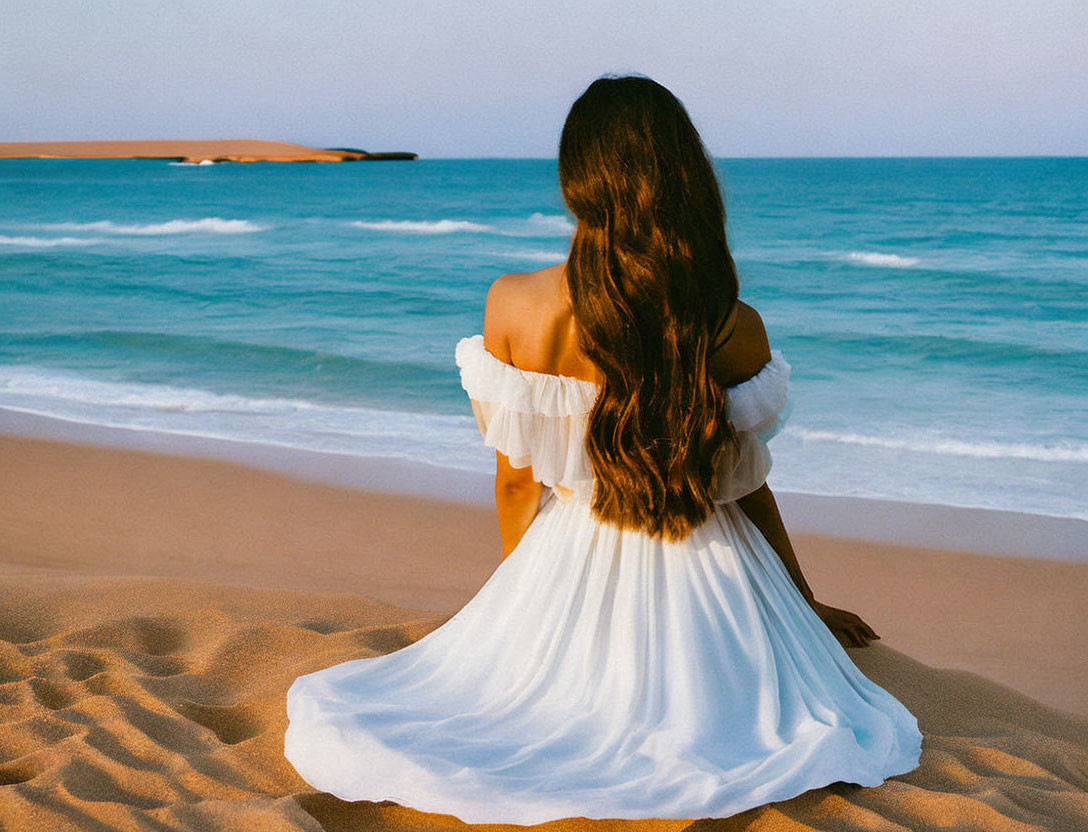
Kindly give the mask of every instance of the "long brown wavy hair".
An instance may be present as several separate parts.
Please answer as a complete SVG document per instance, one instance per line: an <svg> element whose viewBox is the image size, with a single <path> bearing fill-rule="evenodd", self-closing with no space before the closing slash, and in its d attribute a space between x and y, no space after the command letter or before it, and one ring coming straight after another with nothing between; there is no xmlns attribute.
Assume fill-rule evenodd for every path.
<svg viewBox="0 0 1088 832"><path fill-rule="evenodd" d="M597 78L574 103L562 129L559 150L559 178L564 200L578 221L565 271L581 350L600 370L604 382L588 420L586 447L595 479L590 509L599 520L673 541L683 539L713 512L719 464L736 435L728 418L726 392L710 375L711 348L738 297L738 275L726 241L723 199L709 156L682 103L662 85L639 75Z"/></svg>

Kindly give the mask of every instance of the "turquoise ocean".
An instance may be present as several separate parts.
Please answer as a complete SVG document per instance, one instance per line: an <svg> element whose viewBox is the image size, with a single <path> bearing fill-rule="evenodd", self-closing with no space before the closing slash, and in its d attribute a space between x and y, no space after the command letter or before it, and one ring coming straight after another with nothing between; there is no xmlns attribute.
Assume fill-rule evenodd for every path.
<svg viewBox="0 0 1088 832"><path fill-rule="evenodd" d="M480 472L493 470L494 456L481 444L453 359L456 340L481 331L484 297L491 280L505 272L533 270L564 259L573 225L561 202L555 160L442 160L341 164L188 165L147 160L0 160L0 407L79 422L230 439L369 457L394 457ZM983 507L1088 519L1088 158L891 158L887 159L728 159L715 162L726 194L729 233L745 300L761 311L772 343L792 365L790 422L773 444L772 486L782 490Z"/></svg>

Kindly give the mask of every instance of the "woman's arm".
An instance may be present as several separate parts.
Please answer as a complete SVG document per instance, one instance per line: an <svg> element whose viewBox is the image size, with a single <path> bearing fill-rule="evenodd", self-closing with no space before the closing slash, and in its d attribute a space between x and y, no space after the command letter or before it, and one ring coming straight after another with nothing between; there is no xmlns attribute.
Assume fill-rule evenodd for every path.
<svg viewBox="0 0 1088 832"><path fill-rule="evenodd" d="M864 646L868 639L880 637L854 613L829 606L816 601L799 565L770 488L765 483L759 489L736 501L737 505L759 530L780 558L802 596L840 641L847 645ZM754 376L771 358L769 343L763 321L757 310L738 300L738 317L733 334L725 344L713 357L711 370L724 388L739 384Z"/></svg>
<svg viewBox="0 0 1088 832"><path fill-rule="evenodd" d="M518 544L537 513L543 488L542 484L533 479L531 467L521 468L511 468L508 457L496 451L497 461L496 466L495 497L500 530L503 546L503 560L507 557Z"/></svg>
<svg viewBox="0 0 1088 832"><path fill-rule="evenodd" d="M759 530L780 558L803 597L811 605L816 599L802 572L781 518L774 496L769 486L765 482L759 489L737 500L737 504Z"/></svg>
<svg viewBox="0 0 1088 832"><path fill-rule="evenodd" d="M802 596L836 637L847 646L865 646L869 640L881 638L872 628L853 612L829 606L817 601L803 574L783 523L773 493L765 482L759 489L737 500L737 505L759 530L780 558Z"/></svg>
<svg viewBox="0 0 1088 832"><path fill-rule="evenodd" d="M503 559L509 555L517 545L537 513L543 486L533 479L532 467L516 468L512 467L507 456L496 450L495 498L503 547ZM515 276L503 275L494 281L488 291L485 302L483 335L485 348L502 362L512 363L509 334L527 314L524 298L513 283Z"/></svg>

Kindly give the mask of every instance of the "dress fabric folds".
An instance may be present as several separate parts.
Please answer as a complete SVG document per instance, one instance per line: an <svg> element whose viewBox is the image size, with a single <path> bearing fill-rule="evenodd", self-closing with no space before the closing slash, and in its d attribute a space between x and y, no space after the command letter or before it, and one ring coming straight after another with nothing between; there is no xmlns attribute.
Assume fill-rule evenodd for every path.
<svg viewBox="0 0 1088 832"><path fill-rule="evenodd" d="M916 719L901 702L861 673L829 630L803 599L774 550L734 501L763 484L772 462L766 444L787 419L789 366L778 351L754 378L729 389L730 414L741 442L724 464L714 513L684 541L670 543L597 521L588 508L592 474L581 443L597 390L593 382L517 369L490 354L479 334L459 341L455 356L484 441L547 486L539 511L519 544L468 603L442 626L394 653L350 661L296 678L287 695L286 756L307 783L346 800L393 801L419 810L452 814L467 822L537 823L559 818L722 818L840 780L872 787L918 766L922 739Z"/></svg>

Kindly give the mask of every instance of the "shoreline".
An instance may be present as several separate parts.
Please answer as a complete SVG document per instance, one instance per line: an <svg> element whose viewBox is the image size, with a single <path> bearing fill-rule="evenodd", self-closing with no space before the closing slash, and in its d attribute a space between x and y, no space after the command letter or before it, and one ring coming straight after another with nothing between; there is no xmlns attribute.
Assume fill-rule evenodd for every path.
<svg viewBox="0 0 1088 832"><path fill-rule="evenodd" d="M490 474L432 465L395 457L365 457L264 443L87 423L0 407L0 436L33 438L233 463L313 483L406 497L420 497L489 508L493 506L493 481ZM856 541L921 547L998 556L1088 564L1088 521L1067 517L1012 512L994 509L907 502L868 497L783 491L774 491L788 531Z"/></svg>
<svg viewBox="0 0 1088 832"><path fill-rule="evenodd" d="M300 674L404 648L444 623L486 584L501 562L501 541L493 507L318 483L236 462L46 439L0 436L0 681L0 734L9 738L0 766L0 827L81 830L98 826L221 829L463 828L446 816L421 813L389 801L347 803L309 788L283 757L286 690ZM1088 631L1079 625L1088 588L1088 564L985 555L799 534L791 534L808 581L821 601L857 612L882 638L845 653L866 676L895 696L917 717L924 739L919 768L867 789L838 782L749 812L737 824L814 832L836 819L856 819L859 832L908 827L918 831L1082 828L1088 816L1084 795L1088 777ZM574 821L547 824L553 830L681 830L691 821Z"/></svg>
<svg viewBox="0 0 1088 832"><path fill-rule="evenodd" d="M232 461L42 439L0 436L0 577L34 583L57 580L148 579L204 582L208 588L231 586L310 593L343 593L429 615L449 614L461 608L484 585L501 561L501 541L494 507L434 497L412 496L317 482ZM1088 718L1088 631L1075 625L1088 590L1088 563L1009 557L810 534L793 528L790 534L808 581L821 601L858 612L882 637L881 641L928 665L968 670L1007 685L1046 704Z"/></svg>

